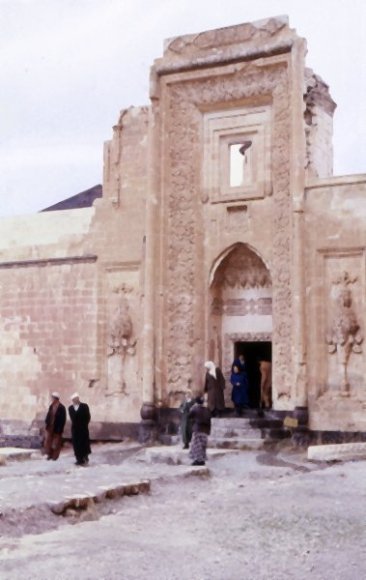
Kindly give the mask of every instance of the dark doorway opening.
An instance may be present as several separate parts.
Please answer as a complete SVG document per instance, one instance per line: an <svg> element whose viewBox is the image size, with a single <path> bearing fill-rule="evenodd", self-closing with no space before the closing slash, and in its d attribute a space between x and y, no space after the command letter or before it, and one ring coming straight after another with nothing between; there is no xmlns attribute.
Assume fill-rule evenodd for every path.
<svg viewBox="0 0 366 580"><path fill-rule="evenodd" d="M272 362L272 342L236 342L235 345L235 359L241 354L243 354L245 359L249 385L249 397L250 407L255 408L259 408L261 395L260 390L261 382L260 361L265 361Z"/></svg>

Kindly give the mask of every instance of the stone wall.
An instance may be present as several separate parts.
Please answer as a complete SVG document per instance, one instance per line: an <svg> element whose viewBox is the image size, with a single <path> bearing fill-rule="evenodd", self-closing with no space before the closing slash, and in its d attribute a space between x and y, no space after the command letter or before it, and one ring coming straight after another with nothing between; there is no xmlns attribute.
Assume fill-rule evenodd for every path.
<svg viewBox="0 0 366 580"><path fill-rule="evenodd" d="M87 237L94 210L76 210L72 212L65 212L2 220L0 243L1 260L0 265L0 322L1 330L0 353L1 367L0 390L0 401L3 420L21 420L28 424L49 404L49 392L57 390L68 395L71 391L87 386L89 378L95 377L95 363L97 320L96 299L96 265L97 257L88 251L88 243L80 253L80 246Z"/></svg>
<svg viewBox="0 0 366 580"><path fill-rule="evenodd" d="M365 409L366 405L366 354L364 340L366 317L365 299L366 293L366 203L366 176L352 176L320 181L306 189L306 258L308 333L308 387L311 427L318 430L366 431Z"/></svg>
<svg viewBox="0 0 366 580"><path fill-rule="evenodd" d="M304 96L305 111L304 111L306 146L306 171L308 179L321 178L329 177L333 175L333 116L336 106L329 93L329 87L323 80L310 69L306 69L305 74L306 90Z"/></svg>
<svg viewBox="0 0 366 580"><path fill-rule="evenodd" d="M323 80L305 68L306 44L282 17L167 40L163 57L155 61L151 71L151 106L123 110L104 149L103 197L91 208L47 213L0 222L0 400L4 432L30 430L33 422L43 420L51 391L59 390L66 405L71 392L77 390L92 409L94 435L118 437L118 433L135 433L142 406L144 420L169 414L188 387L200 392L204 377L203 362L209 357L228 368L236 341L273 343L273 407L280 412L309 404L311 428L349 431L366 430L363 411L366 406L365 384L366 364L363 335L365 326L366 177L332 178L332 118L335 105ZM232 258L238 275L229 290L218 286L220 267Z"/></svg>
<svg viewBox="0 0 366 580"><path fill-rule="evenodd" d="M76 390L90 404L94 424L99 426L97 431L108 437L106 422L110 424L115 439L117 423L138 423L141 404L141 315L145 221L147 122L146 109L132 109L121 114L113 140L106 145L104 198L97 200L92 208L61 211L3 220L0 230L0 323L1 330L0 353L1 374L0 391L1 419L10 435L12 423L16 432L29 431L33 422L42 421L49 403L49 394L56 389L61 393L62 401L68 406L70 394Z"/></svg>

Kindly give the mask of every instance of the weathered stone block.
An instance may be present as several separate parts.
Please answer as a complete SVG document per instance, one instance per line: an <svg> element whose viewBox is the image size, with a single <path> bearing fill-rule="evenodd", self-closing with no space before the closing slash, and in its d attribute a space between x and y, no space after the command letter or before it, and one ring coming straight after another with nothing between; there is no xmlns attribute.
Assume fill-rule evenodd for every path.
<svg viewBox="0 0 366 580"><path fill-rule="evenodd" d="M308 459L312 461L343 461L361 459L366 459L366 443L345 443L342 444L311 446L308 449Z"/></svg>

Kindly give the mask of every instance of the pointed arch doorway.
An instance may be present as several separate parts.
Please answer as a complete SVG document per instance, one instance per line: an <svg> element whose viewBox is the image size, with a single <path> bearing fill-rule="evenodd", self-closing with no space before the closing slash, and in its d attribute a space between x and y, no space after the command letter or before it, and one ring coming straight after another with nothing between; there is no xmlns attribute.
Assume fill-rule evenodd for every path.
<svg viewBox="0 0 366 580"><path fill-rule="evenodd" d="M217 362L222 369L227 380L227 387L225 395L226 406L232 408L230 378L232 361L241 354L245 356L250 387L250 405L254 408L259 406L261 385L266 373L266 386L271 402L272 327L272 283L269 269L256 251L247 244L238 243L226 250L216 261L211 271L210 292L211 306L208 325L209 347L209 359Z"/></svg>

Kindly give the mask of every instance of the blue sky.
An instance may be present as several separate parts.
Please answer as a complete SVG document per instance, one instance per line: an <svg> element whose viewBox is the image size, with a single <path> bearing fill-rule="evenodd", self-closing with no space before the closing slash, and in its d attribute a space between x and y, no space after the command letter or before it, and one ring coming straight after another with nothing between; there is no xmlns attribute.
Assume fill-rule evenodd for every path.
<svg viewBox="0 0 366 580"><path fill-rule="evenodd" d="M109 139L120 110L129 106L148 104L149 69L154 59L162 55L164 38L286 14L299 35L307 39L308 48L307 64L329 84L332 96L338 105L334 119L334 169L336 175L366 173L366 3L362 0L320 0L304 2L293 0L183 0L176 2L169 0L0 0L0 175L0 216L31 213L102 182L103 142Z"/></svg>

